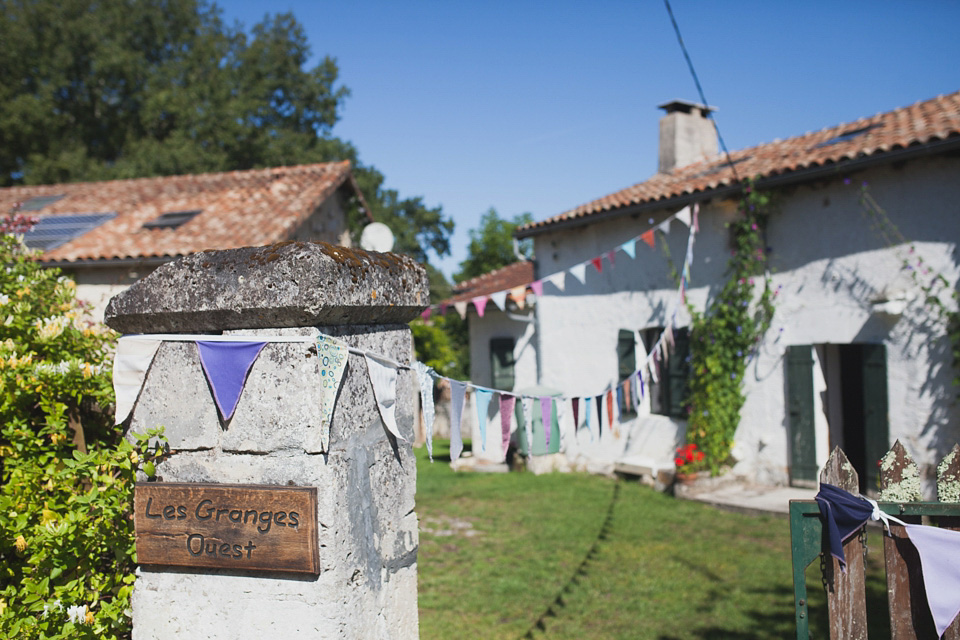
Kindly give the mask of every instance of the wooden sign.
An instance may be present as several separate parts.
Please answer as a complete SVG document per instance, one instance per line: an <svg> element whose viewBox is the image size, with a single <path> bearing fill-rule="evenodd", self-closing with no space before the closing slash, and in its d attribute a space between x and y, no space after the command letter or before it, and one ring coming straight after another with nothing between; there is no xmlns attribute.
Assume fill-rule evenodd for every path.
<svg viewBox="0 0 960 640"><path fill-rule="evenodd" d="M138 563L146 565L167 565L261 571L285 571L319 575L317 520L317 489L313 487L287 487L198 483L160 483L136 483L134 499L134 520Z"/></svg>

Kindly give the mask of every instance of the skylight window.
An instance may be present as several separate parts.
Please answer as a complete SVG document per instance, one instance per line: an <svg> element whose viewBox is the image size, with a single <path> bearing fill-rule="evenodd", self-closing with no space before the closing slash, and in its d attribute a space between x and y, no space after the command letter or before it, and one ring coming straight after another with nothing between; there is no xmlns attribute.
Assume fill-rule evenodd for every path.
<svg viewBox="0 0 960 640"><path fill-rule="evenodd" d="M39 211L47 206L56 202L65 197L65 194L60 194L58 195L38 196L30 198L23 203L19 210L21 212Z"/></svg>
<svg viewBox="0 0 960 640"><path fill-rule="evenodd" d="M24 234L24 242L26 246L33 249L48 250L54 249L94 229L104 223L116 217L116 213L93 213L53 215L42 216L39 221L31 230Z"/></svg>
<svg viewBox="0 0 960 640"><path fill-rule="evenodd" d="M846 131L824 142L815 145L816 148L824 147L849 141L857 137L874 129L881 127L883 125L878 123L855 129Z"/></svg>
<svg viewBox="0 0 960 640"><path fill-rule="evenodd" d="M199 214L202 210L190 210L188 211L180 211L164 213L159 217L144 224L142 228L149 229L174 229L184 224Z"/></svg>
<svg viewBox="0 0 960 640"><path fill-rule="evenodd" d="M695 178L703 177L719 173L730 168L732 165L736 165L749 160L752 156L748 156L750 155L728 162L725 160L710 168L704 170L691 177Z"/></svg>

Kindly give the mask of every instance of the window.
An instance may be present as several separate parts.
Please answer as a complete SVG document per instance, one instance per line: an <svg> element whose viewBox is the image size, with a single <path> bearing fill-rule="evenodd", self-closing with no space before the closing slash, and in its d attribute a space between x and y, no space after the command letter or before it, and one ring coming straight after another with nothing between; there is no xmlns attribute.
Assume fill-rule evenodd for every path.
<svg viewBox="0 0 960 640"><path fill-rule="evenodd" d="M618 364L618 385L635 373L637 369L636 362L636 344L634 331L623 329L619 331L617 348ZM621 420L636 417L636 411L629 399L618 393L620 401L620 410Z"/></svg>
<svg viewBox="0 0 960 640"><path fill-rule="evenodd" d="M492 380L492 387L499 390L512 391L515 383L515 373L514 340L510 338L493 338L490 342L490 349Z"/></svg>
<svg viewBox="0 0 960 640"><path fill-rule="evenodd" d="M651 413L684 419L687 417L686 404L688 393L690 371L689 358L689 332L687 328L674 329L674 346L665 365L662 361L659 371L659 382L649 381L648 391L651 402ZM655 346L663 331L662 327L641 330L641 335L647 354Z"/></svg>
<svg viewBox="0 0 960 640"><path fill-rule="evenodd" d="M201 212L201 210L190 210L186 211L178 211L165 213L158 217L144 224L142 228L149 229L154 229L163 228L174 229L184 224L189 221Z"/></svg>

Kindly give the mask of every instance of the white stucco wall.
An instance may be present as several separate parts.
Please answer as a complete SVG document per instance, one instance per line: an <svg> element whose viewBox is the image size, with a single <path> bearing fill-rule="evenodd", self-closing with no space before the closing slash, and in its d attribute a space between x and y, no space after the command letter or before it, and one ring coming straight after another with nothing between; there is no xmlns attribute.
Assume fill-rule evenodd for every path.
<svg viewBox="0 0 960 640"><path fill-rule="evenodd" d="M929 476L932 466L960 437L960 412L950 401L956 390L949 385L952 371L944 332L915 299L901 316L886 314L874 304L880 298L922 296L919 288L901 267L903 257L911 257L906 246L887 248L858 203L861 181L869 182L871 194L933 271L944 275L954 287L958 276L960 228L960 159L929 158L859 172L848 185L840 178L791 188L781 194L779 211L768 222L773 287L779 287L775 320L747 374L747 399L734 443L735 473L752 480L777 484L788 482L789 449L784 355L787 345L877 343L886 345L890 443L899 438ZM565 292L548 285L537 301L538 336L532 341L540 350L540 383L561 389L565 396L597 395L617 380L617 332L665 325L676 295L657 232L658 251L639 243L635 261L618 251L614 270L605 261L603 274L588 266L586 285L568 277ZM610 433L592 443L583 431L574 438L569 409L566 413L566 450L570 460L602 465L627 455L642 455L669 465L675 445L682 440L686 422L652 415L643 406L637 418L619 425L620 438ZM540 278L587 260L635 236L675 212L665 210L643 219L620 218L536 236L535 246ZM721 283L730 251L725 223L736 214L734 203L710 201L701 205L701 230L694 250L689 298L698 309ZM814 373L817 459L822 464L831 448L830 428L826 413L826 378L817 359ZM674 221L667 239L675 264L681 264L687 236L686 226Z"/></svg>

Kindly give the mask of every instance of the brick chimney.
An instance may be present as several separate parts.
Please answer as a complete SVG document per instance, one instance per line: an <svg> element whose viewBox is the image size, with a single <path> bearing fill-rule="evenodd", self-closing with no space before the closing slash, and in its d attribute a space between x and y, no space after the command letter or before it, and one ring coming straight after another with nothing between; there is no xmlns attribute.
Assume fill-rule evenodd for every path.
<svg viewBox="0 0 960 640"><path fill-rule="evenodd" d="M675 100L658 106L666 112L660 121L659 161L658 172L667 173L677 168L718 155L718 140L714 123L708 118L708 114L716 110L715 107L679 100Z"/></svg>

